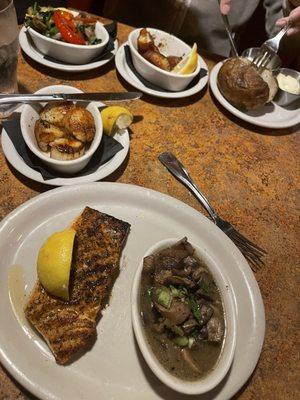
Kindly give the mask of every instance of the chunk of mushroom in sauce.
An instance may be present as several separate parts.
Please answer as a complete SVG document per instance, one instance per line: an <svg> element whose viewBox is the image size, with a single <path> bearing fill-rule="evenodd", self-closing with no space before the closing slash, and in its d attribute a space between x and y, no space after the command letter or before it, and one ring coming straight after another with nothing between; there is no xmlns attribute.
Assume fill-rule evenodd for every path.
<svg viewBox="0 0 300 400"><path fill-rule="evenodd" d="M195 380L207 374L213 368L221 354L225 328L224 313L219 291L207 266L195 254L195 250L185 237L172 246L164 249L155 254L145 257L141 280L140 303L140 308L146 334L149 343L155 355L161 363L170 373L184 380Z"/></svg>

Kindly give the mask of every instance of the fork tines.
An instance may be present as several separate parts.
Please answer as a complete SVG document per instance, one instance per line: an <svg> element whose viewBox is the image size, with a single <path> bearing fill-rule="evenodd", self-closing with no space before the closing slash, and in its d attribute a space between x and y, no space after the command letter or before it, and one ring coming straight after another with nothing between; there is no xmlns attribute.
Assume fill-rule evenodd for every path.
<svg viewBox="0 0 300 400"><path fill-rule="evenodd" d="M264 266L264 262L262 258L267 254L265 250L260 247L256 245L240 233L233 227L226 233L233 241L237 246L251 265L252 269L256 270Z"/></svg>
<svg viewBox="0 0 300 400"><path fill-rule="evenodd" d="M258 54L256 55L252 61L252 65L253 64L260 70L266 69L268 65L271 61L273 57L276 53L269 47L267 45L263 44L260 49Z"/></svg>

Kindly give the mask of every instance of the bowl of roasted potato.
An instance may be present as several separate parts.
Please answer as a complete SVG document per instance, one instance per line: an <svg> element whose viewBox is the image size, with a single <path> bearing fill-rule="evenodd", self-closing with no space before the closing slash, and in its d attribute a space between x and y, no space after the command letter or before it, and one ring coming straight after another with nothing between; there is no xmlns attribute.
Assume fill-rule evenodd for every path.
<svg viewBox="0 0 300 400"><path fill-rule="evenodd" d="M190 83L198 74L200 70L200 64L196 43L192 48L180 39L166 32L157 29L149 28L140 28L134 30L129 34L128 41L131 53L133 65L140 75L150 82L164 89L171 91L180 91L186 88Z"/></svg>
<svg viewBox="0 0 300 400"><path fill-rule="evenodd" d="M89 103L86 107L72 102L53 101L46 103L25 105L22 112L20 121L22 134L25 142L31 151L48 167L56 171L66 174L75 174L84 168L88 163L100 144L103 130L102 121L99 110L94 103ZM40 94L67 93L83 93L80 90L71 86L61 85L55 85L46 87L36 92Z"/></svg>

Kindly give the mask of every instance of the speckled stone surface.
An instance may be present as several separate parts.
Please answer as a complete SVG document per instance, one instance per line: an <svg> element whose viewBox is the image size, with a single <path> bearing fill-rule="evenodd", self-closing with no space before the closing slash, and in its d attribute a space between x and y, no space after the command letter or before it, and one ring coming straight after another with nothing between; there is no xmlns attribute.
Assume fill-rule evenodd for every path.
<svg viewBox="0 0 300 400"><path fill-rule="evenodd" d="M243 233L266 249L268 253L265 267L255 274L264 300L266 315L266 336L260 360L254 373L248 382L233 399L243 400L295 400L300 398L299 375L299 273L296 268L299 263L299 210L297 206L297 190L299 186L299 126L292 129L279 131L258 128L239 121L221 108L212 97L208 89L188 99L176 100L164 100L145 96L140 100L127 105L138 118L131 130L131 143L130 154L123 166L106 180L134 184L154 189L177 198L203 212L200 206L190 193L170 175L156 158L162 152L168 150L176 154L223 217L229 220ZM35 63L24 55L20 55L18 73L20 91L33 92L47 85L63 83L73 85L85 91L121 91L133 89L115 72L113 61L103 68L81 74L69 74L45 68ZM21 175L9 165L1 150L0 157L0 219L25 201L52 187L33 182ZM22 400L34 398L17 384L4 369L0 369L0 400ZM119 25L119 36L121 42L125 41L131 28ZM210 70L217 60L208 55L204 55Z"/></svg>

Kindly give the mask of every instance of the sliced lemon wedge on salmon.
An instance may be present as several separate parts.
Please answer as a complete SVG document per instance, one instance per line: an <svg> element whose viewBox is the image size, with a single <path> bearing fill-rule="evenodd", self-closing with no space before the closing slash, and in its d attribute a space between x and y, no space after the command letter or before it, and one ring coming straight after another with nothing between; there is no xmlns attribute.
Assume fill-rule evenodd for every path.
<svg viewBox="0 0 300 400"><path fill-rule="evenodd" d="M73 250L75 235L76 233L74 229L67 229L63 231L53 233L43 244L39 251L37 261L37 271L40 282L47 292L64 300L69 301L69 284Z"/></svg>
<svg viewBox="0 0 300 400"><path fill-rule="evenodd" d="M171 72L172 72L183 75L189 74L193 73L196 69L198 65L198 63L197 44L195 42L194 44L191 51L189 55L184 58L173 68Z"/></svg>

